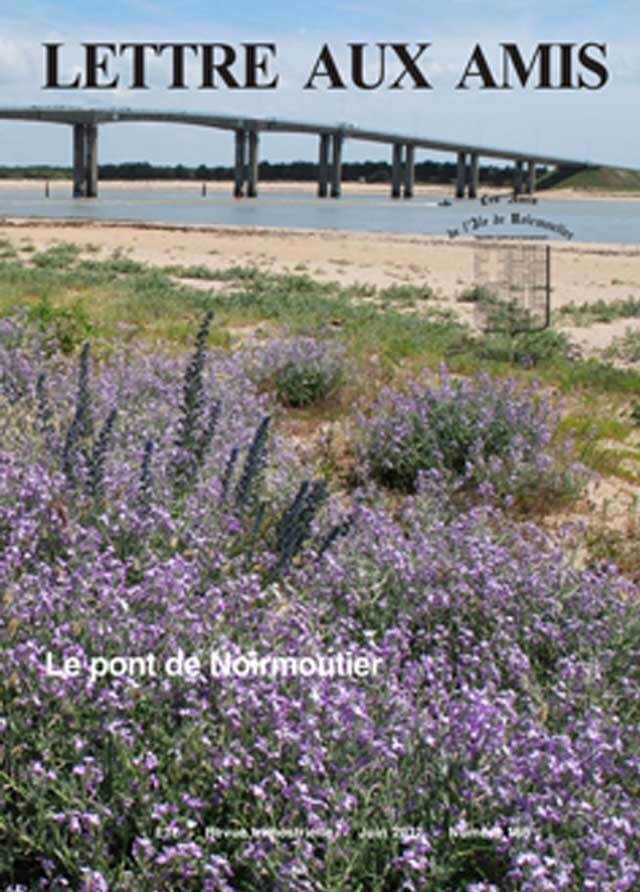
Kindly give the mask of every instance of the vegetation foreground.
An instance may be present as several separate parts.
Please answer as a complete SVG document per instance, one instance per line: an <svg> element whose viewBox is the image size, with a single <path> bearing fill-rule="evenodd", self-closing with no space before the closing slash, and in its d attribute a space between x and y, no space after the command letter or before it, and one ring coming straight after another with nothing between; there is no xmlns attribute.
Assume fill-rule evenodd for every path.
<svg viewBox="0 0 640 892"><path fill-rule="evenodd" d="M308 420L349 384L358 355L356 331L365 326L381 367L394 352L414 360L419 349L411 322L351 307L344 297L309 295L301 279L287 296L236 290L223 310L214 296L184 292L180 317L164 280L137 269L119 294L175 329L171 346L114 335L104 302L98 324L56 293L85 276L99 289L119 275L115 268L73 270L68 254L54 252L28 270L9 256L0 271L7 315L0 323L0 655L0 885L9 890L301 892L632 890L640 882L638 786L638 590L632 574L592 555L578 563L576 538L551 537L524 517L533 507L576 498L589 474L563 439L563 418L544 387L531 381L489 377L479 347L446 320L429 320L431 362L447 350L477 373L461 379L444 367L393 381L353 418L340 463L328 445L314 452L285 434L291 417ZM209 672L211 652L238 658L281 656L366 658L378 673L294 675L240 671L225 677ZM212 318L213 306L226 313L289 314L292 329L232 350ZM584 371L559 356L556 367L608 391L632 392L633 373L592 366ZM526 354L544 375L545 350L531 341ZM201 325L189 354L175 346L196 324ZM511 343L503 361L517 364L518 346ZM337 317L339 337L325 335ZM8 313L17 296L26 308Z"/></svg>

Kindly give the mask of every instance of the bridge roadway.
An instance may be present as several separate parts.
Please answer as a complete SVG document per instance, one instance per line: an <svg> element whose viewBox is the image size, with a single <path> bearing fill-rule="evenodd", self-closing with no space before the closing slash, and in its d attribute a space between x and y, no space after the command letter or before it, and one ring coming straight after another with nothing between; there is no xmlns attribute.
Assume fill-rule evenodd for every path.
<svg viewBox="0 0 640 892"><path fill-rule="evenodd" d="M479 184L479 157L514 161L514 194L532 194L536 187L536 167L542 165L575 169L595 166L583 161L521 151L368 130L345 124L332 125L267 118L240 117L228 115L112 108L35 107L0 107L0 120L21 120L69 125L73 128L73 197L96 197L98 189L98 125L122 122L149 122L191 125L233 131L235 137L234 196L257 196L259 137L261 133L301 133L319 136L318 175L318 197L339 197L341 192L342 150L346 139L388 144L392 149L391 196L409 198L413 196L415 181L415 150L422 149L455 154L457 158L456 197L476 198Z"/></svg>

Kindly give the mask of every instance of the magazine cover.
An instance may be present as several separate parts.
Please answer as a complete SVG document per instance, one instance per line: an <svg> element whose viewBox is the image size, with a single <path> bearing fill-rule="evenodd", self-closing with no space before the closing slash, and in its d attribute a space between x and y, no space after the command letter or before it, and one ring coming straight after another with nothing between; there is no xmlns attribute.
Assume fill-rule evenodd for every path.
<svg viewBox="0 0 640 892"><path fill-rule="evenodd" d="M628 892L640 886L638 708L640 540L640 181L638 149L638 8L630 2L336 2L308 5L113 0L109 5L28 0L2 9L0 175L0 889L10 892Z"/></svg>

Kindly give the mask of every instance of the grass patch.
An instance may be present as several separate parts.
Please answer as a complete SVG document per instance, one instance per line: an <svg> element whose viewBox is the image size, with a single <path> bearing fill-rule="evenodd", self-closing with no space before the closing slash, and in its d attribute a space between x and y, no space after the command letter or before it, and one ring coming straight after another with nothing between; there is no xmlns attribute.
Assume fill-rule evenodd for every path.
<svg viewBox="0 0 640 892"><path fill-rule="evenodd" d="M634 331L628 327L623 335L614 339L607 349L603 352L606 358L619 359L625 362L632 363L640 362L640 331Z"/></svg>
<svg viewBox="0 0 640 892"><path fill-rule="evenodd" d="M74 244L62 244L53 246L43 251L34 253L32 259L32 263L37 267L43 269L66 269L73 265L78 258L81 252L81 248Z"/></svg>
<svg viewBox="0 0 640 892"><path fill-rule="evenodd" d="M625 395L636 395L640 390L640 373L634 370L619 368L607 362L603 362L593 358L574 361L558 360L541 373L541 377L550 384L566 392L589 391Z"/></svg>
<svg viewBox="0 0 640 892"><path fill-rule="evenodd" d="M433 300L435 296L433 289L428 285L417 286L413 285L404 284L402 285L393 285L383 289L378 292L380 299L386 302L408 305L412 305L417 302Z"/></svg>
<svg viewBox="0 0 640 892"><path fill-rule="evenodd" d="M328 330L339 330L356 355L376 354L384 361L395 362L407 357L449 353L463 349L471 337L467 328L457 321L422 319L418 316L355 302L353 298L361 296L360 286L342 287L335 283L322 283L307 276L277 275L252 271L251 275L244 274L245 287L226 295L211 296L221 321L233 324L246 321L259 322L267 319L276 321L294 334L319 334Z"/></svg>
<svg viewBox="0 0 640 892"><path fill-rule="evenodd" d="M622 442L634 431L633 426L623 421L613 418L568 414L562 419L561 426L563 431L575 437L594 437Z"/></svg>
<svg viewBox="0 0 640 892"><path fill-rule="evenodd" d="M609 322L625 318L640 318L640 300L630 297L627 299L617 300L606 302L602 300L577 304L571 303L561 307L556 312L556 316L560 319L568 316L574 325L581 326L587 326L597 322ZM616 283L615 279L612 284Z"/></svg>
<svg viewBox="0 0 640 892"><path fill-rule="evenodd" d="M14 260L0 262L0 315L8 315L21 305L28 308L34 322L40 323L46 317L54 318L66 348L73 350L79 315L92 326L97 337L107 339L121 335L124 329L134 336L143 336L153 341L162 338L176 339L183 344L198 317L211 306L207 293L175 284L160 270L151 268L120 256L103 260L77 260L79 252L73 245L70 250L57 247L35 255L33 267Z"/></svg>
<svg viewBox="0 0 640 892"><path fill-rule="evenodd" d="M186 278L202 280L210 280L212 281L220 279L220 271L211 269L202 264L200 265L192 265L188 266L180 265L169 265L162 268L162 272L168 276L173 276L177 278Z"/></svg>
<svg viewBox="0 0 640 892"><path fill-rule="evenodd" d="M625 481L635 483L640 479L640 452L630 447L627 443L628 438L636 433L633 423L606 415L597 415L592 411L588 414L569 413L563 417L559 426L559 432L570 436L580 461L588 467L600 474L607 476L614 476Z"/></svg>
<svg viewBox="0 0 640 892"><path fill-rule="evenodd" d="M11 242L7 239L0 239L0 260L4 260L11 259L17 257L17 252Z"/></svg>

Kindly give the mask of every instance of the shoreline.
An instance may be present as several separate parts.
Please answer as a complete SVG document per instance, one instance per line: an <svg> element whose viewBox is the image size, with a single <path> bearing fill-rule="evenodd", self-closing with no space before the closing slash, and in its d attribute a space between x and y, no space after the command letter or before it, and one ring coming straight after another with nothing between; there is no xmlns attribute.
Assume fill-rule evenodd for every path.
<svg viewBox="0 0 640 892"><path fill-rule="evenodd" d="M5 229L63 229L99 231L103 230L131 230L143 232L188 233L210 234L222 237L272 238L291 240L314 238L342 243L348 240L386 241L426 246L456 246L467 249L481 243L504 244L504 238L484 236L480 238L469 235L461 235L451 239L448 235L354 230L308 228L300 227L251 226L226 223L189 223L154 221L137 221L122 219L97 219L93 217L82 217L64 218L40 216L0 215L0 232ZM603 255L623 255L640 258L640 245L618 242L589 242L557 240L549 240L554 252Z"/></svg>
<svg viewBox="0 0 640 892"><path fill-rule="evenodd" d="M218 181L186 180L106 180L99 180L99 191L147 190L151 192L178 191L200 195L204 183L208 192L230 195L234 186L231 180ZM640 201L640 192L619 192L594 189L561 188L556 190L544 190L536 192L532 197L541 202L549 200ZM42 193L48 181L51 193L71 193L72 183L70 179L45 179L9 178L0 180L0 189L14 189ZM314 181L281 181L265 180L258 183L258 198L261 191L266 193L291 192L315 196L318 184ZM389 196L391 183L365 183L349 181L342 183L343 195L362 195ZM415 183L414 195L454 198L454 184L433 184ZM482 185L479 189L479 196L511 196L511 190L504 186L499 187Z"/></svg>

